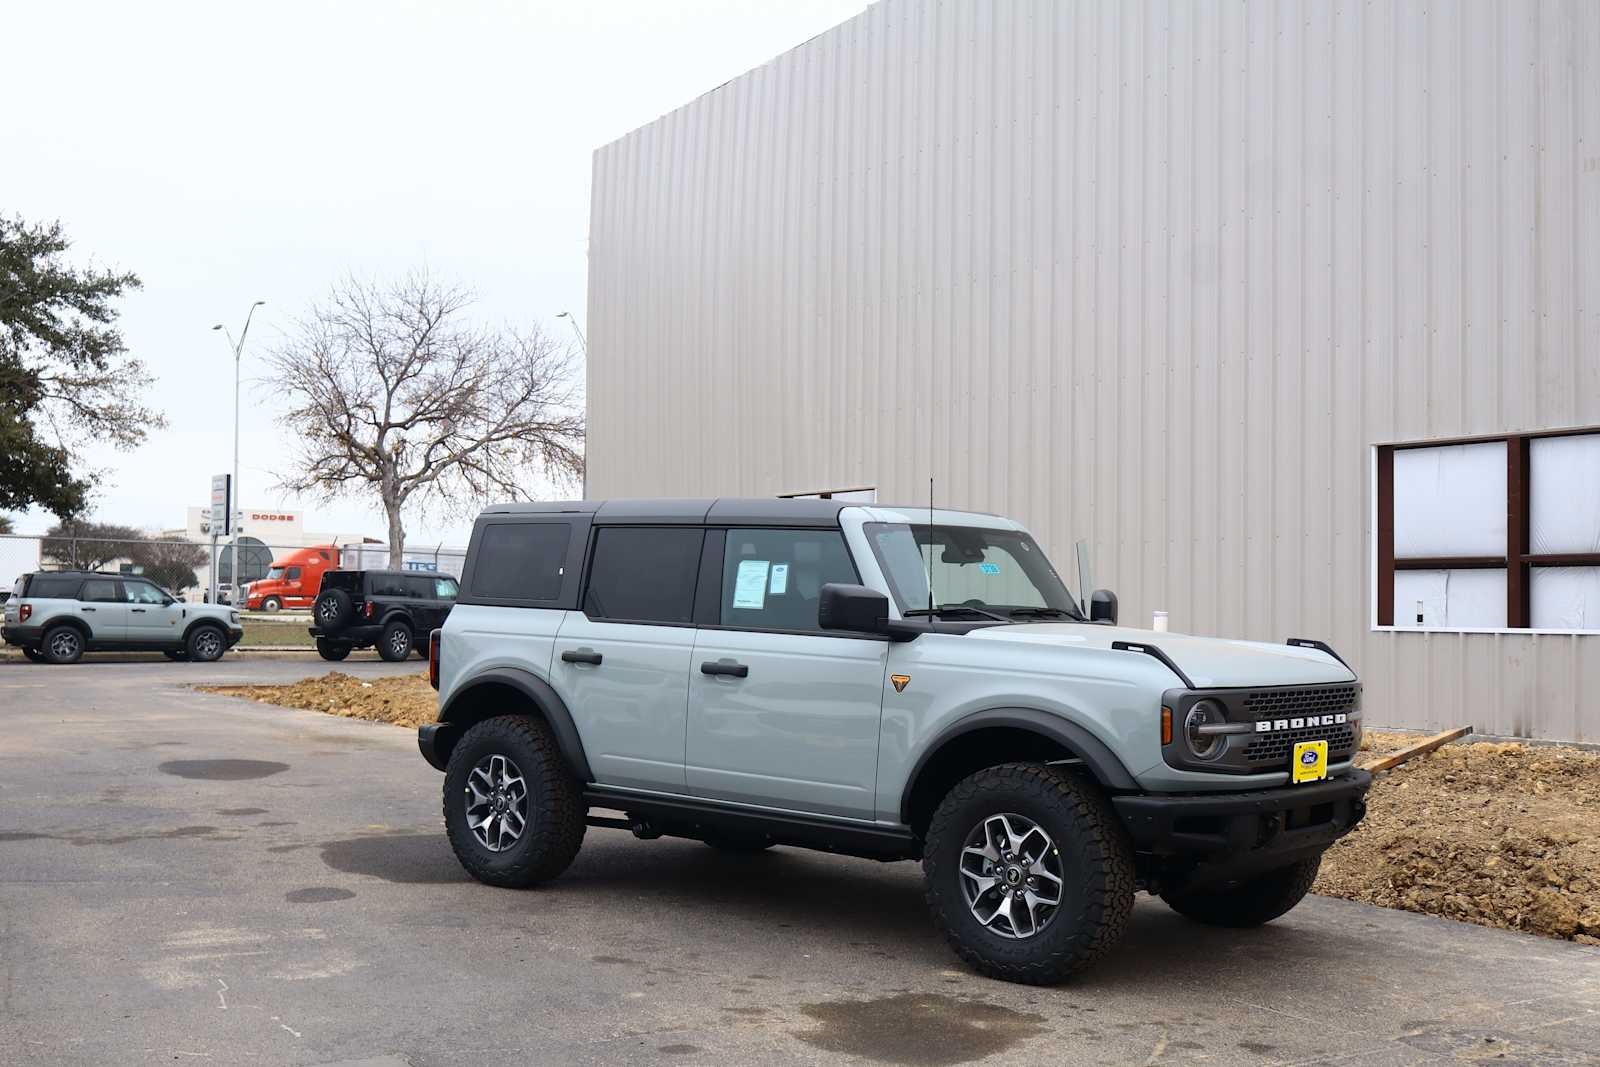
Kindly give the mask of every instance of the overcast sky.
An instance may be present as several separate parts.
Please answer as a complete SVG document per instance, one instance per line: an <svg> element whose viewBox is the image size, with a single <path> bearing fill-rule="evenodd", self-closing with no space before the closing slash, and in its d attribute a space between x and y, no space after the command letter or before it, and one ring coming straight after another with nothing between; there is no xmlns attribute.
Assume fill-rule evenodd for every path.
<svg viewBox="0 0 1600 1067"><path fill-rule="evenodd" d="M92 464L113 469L94 511L98 519L156 529L182 526L186 507L207 502L210 475L230 469L232 453L232 359L215 322L237 331L251 301L264 299L245 348L240 501L247 507L305 508L309 531L382 533L381 510L357 499L328 504L285 497L273 487L289 445L276 420L282 402L260 375L259 353L344 271L387 276L421 264L476 289L484 319L570 329L556 314L571 309L585 326L589 186L592 151L865 9L865 0L571 0L231 4L20 2L5 3L0 138L0 211L35 221L61 219L75 244L73 259L137 272L145 286L121 305L126 340L158 378L152 397L171 424L134 453L94 453ZM408 538L462 542L469 524L411 516ZM42 531L52 519L36 511L19 522L21 532Z"/></svg>

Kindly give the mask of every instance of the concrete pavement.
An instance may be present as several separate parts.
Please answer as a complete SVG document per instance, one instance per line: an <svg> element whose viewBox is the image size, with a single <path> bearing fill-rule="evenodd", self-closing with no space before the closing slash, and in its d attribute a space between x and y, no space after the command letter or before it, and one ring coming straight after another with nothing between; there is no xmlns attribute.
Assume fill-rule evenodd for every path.
<svg viewBox="0 0 1600 1067"><path fill-rule="evenodd" d="M590 829L580 858L558 883L523 893L473 884L455 863L439 823L440 776L420 761L410 731L191 692L192 681L286 681L329 669L318 660L227 658L217 665L91 661L66 669L0 662L0 1064L258 1063L263 1064L695 1063L1430 1064L1600 1064L1600 950L1315 897L1267 929L1212 931L1141 900L1129 938L1110 961L1060 989L1034 989L991 982L964 971L931 928L921 901L919 869L782 849L752 857L727 856L692 842L637 841L624 832ZM336 668L359 676L418 669L349 660Z"/></svg>

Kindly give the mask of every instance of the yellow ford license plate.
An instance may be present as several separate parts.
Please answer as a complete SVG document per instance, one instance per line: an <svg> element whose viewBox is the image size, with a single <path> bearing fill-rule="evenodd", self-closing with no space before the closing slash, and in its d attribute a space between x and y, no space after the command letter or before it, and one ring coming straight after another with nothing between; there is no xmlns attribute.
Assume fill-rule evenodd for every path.
<svg viewBox="0 0 1600 1067"><path fill-rule="evenodd" d="M1323 780L1327 777L1328 743L1325 739L1295 743L1293 753L1292 782L1296 784Z"/></svg>

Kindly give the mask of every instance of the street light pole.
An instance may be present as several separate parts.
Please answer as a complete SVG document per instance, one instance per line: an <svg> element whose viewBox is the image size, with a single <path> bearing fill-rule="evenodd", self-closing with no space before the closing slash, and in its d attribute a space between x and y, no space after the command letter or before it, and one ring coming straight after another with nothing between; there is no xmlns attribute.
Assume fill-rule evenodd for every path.
<svg viewBox="0 0 1600 1067"><path fill-rule="evenodd" d="M240 590L238 548L238 525L234 520L233 510L238 508L241 496L239 488L240 392L242 350L255 309L266 303L258 300L251 305L237 342L223 324L214 325L212 329L222 331L230 344L235 361L234 454L228 522L231 532L231 596L233 608L240 607Z"/></svg>
<svg viewBox="0 0 1600 1067"><path fill-rule="evenodd" d="M567 318L577 337L586 360L587 354L587 345L586 340L574 316L569 311L564 311L555 316L558 318Z"/></svg>
<svg viewBox="0 0 1600 1067"><path fill-rule="evenodd" d="M556 318L564 318L568 320L579 341L584 360L585 386L587 385L587 343L575 317L568 311L559 312ZM585 457L584 471L582 477L580 492L583 499L587 499L587 462Z"/></svg>

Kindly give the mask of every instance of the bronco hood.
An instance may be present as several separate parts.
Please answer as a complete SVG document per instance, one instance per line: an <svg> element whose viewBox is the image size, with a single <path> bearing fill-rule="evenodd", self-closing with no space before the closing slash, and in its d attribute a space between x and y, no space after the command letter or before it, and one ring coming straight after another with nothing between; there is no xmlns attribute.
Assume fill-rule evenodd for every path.
<svg viewBox="0 0 1600 1067"><path fill-rule="evenodd" d="M1166 653L1199 688L1233 688L1350 682L1356 678L1352 671L1331 656L1315 648L1195 636L1178 633L1078 623L1040 623L987 627L970 631L969 638L977 640L1010 640L1073 648L1109 650L1114 640L1154 646ZM1183 684L1174 676L1174 687Z"/></svg>

